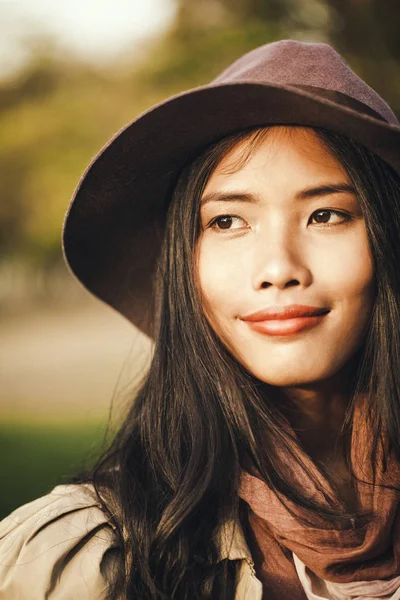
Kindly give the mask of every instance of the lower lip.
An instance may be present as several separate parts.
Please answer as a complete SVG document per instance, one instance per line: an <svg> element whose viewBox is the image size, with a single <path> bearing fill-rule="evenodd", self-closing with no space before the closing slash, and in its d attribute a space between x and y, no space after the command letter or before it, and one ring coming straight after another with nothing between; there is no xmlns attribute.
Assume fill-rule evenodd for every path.
<svg viewBox="0 0 400 600"><path fill-rule="evenodd" d="M253 322L249 321L246 321L250 328L258 332L273 336L287 336L292 335L304 330L309 329L319 324L325 316L326 314L306 317L300 317L281 320L269 320Z"/></svg>

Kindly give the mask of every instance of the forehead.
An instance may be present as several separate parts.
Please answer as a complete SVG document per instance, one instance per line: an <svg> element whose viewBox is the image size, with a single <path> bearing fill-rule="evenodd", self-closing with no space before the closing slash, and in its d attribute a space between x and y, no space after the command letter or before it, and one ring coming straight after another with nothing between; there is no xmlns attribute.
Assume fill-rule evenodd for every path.
<svg viewBox="0 0 400 600"><path fill-rule="evenodd" d="M256 131L239 142L222 158L216 166L209 180L205 191L214 186L229 181L248 179L251 183L252 178L260 175L278 171L283 178L294 175L306 178L311 176L316 177L325 177L332 174L341 174L346 180L347 176L345 169L335 156L331 153L313 129L304 127L288 126L276 126Z"/></svg>

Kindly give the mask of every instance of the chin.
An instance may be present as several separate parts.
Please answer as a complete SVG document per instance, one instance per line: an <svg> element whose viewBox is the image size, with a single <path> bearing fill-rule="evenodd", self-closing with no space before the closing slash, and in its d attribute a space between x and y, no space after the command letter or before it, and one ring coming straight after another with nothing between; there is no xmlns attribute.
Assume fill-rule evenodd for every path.
<svg viewBox="0 0 400 600"><path fill-rule="evenodd" d="M323 372L325 371L311 372L300 372L287 369L281 373L276 371L273 373L246 368L259 380L269 385L276 387L292 387L309 386L328 379L334 375L336 371L331 371Z"/></svg>
<svg viewBox="0 0 400 600"><path fill-rule="evenodd" d="M274 387L298 387L308 385L312 385L313 381L308 378L294 378L290 376L274 377L260 376L256 376L260 381Z"/></svg>

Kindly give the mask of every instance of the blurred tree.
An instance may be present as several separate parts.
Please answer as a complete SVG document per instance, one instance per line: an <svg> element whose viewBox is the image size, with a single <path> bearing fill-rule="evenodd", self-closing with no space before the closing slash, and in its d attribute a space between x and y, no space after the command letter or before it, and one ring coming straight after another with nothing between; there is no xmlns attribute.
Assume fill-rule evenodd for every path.
<svg viewBox="0 0 400 600"><path fill-rule="evenodd" d="M63 217L70 197L84 167L97 150L132 114L129 109L128 96L122 89L128 87L126 82L112 81L110 74L104 74L76 60L55 58L51 55L36 57L13 79L4 81L0 86L0 255L3 260L13 255L43 266L61 258L60 245L60 236Z"/></svg>
<svg viewBox="0 0 400 600"><path fill-rule="evenodd" d="M382 96L388 100L395 111L400 115L400 6L398 0L329 0L329 4L332 10L332 19L329 24L328 35L333 45L344 54L349 62Z"/></svg>

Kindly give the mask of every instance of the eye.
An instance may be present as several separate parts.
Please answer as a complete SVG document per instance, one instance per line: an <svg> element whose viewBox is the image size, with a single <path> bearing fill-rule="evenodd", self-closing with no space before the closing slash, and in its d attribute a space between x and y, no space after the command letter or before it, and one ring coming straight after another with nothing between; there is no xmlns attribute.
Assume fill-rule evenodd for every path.
<svg viewBox="0 0 400 600"><path fill-rule="evenodd" d="M310 216L309 221L309 225L313 222L318 225L336 225L350 221L351 217L349 214L339 211L331 209L321 209L316 211Z"/></svg>
<svg viewBox="0 0 400 600"><path fill-rule="evenodd" d="M233 215L220 215L213 219L210 224L209 227L213 229L222 230L238 229L242 228L244 223L243 219L237 216Z"/></svg>

